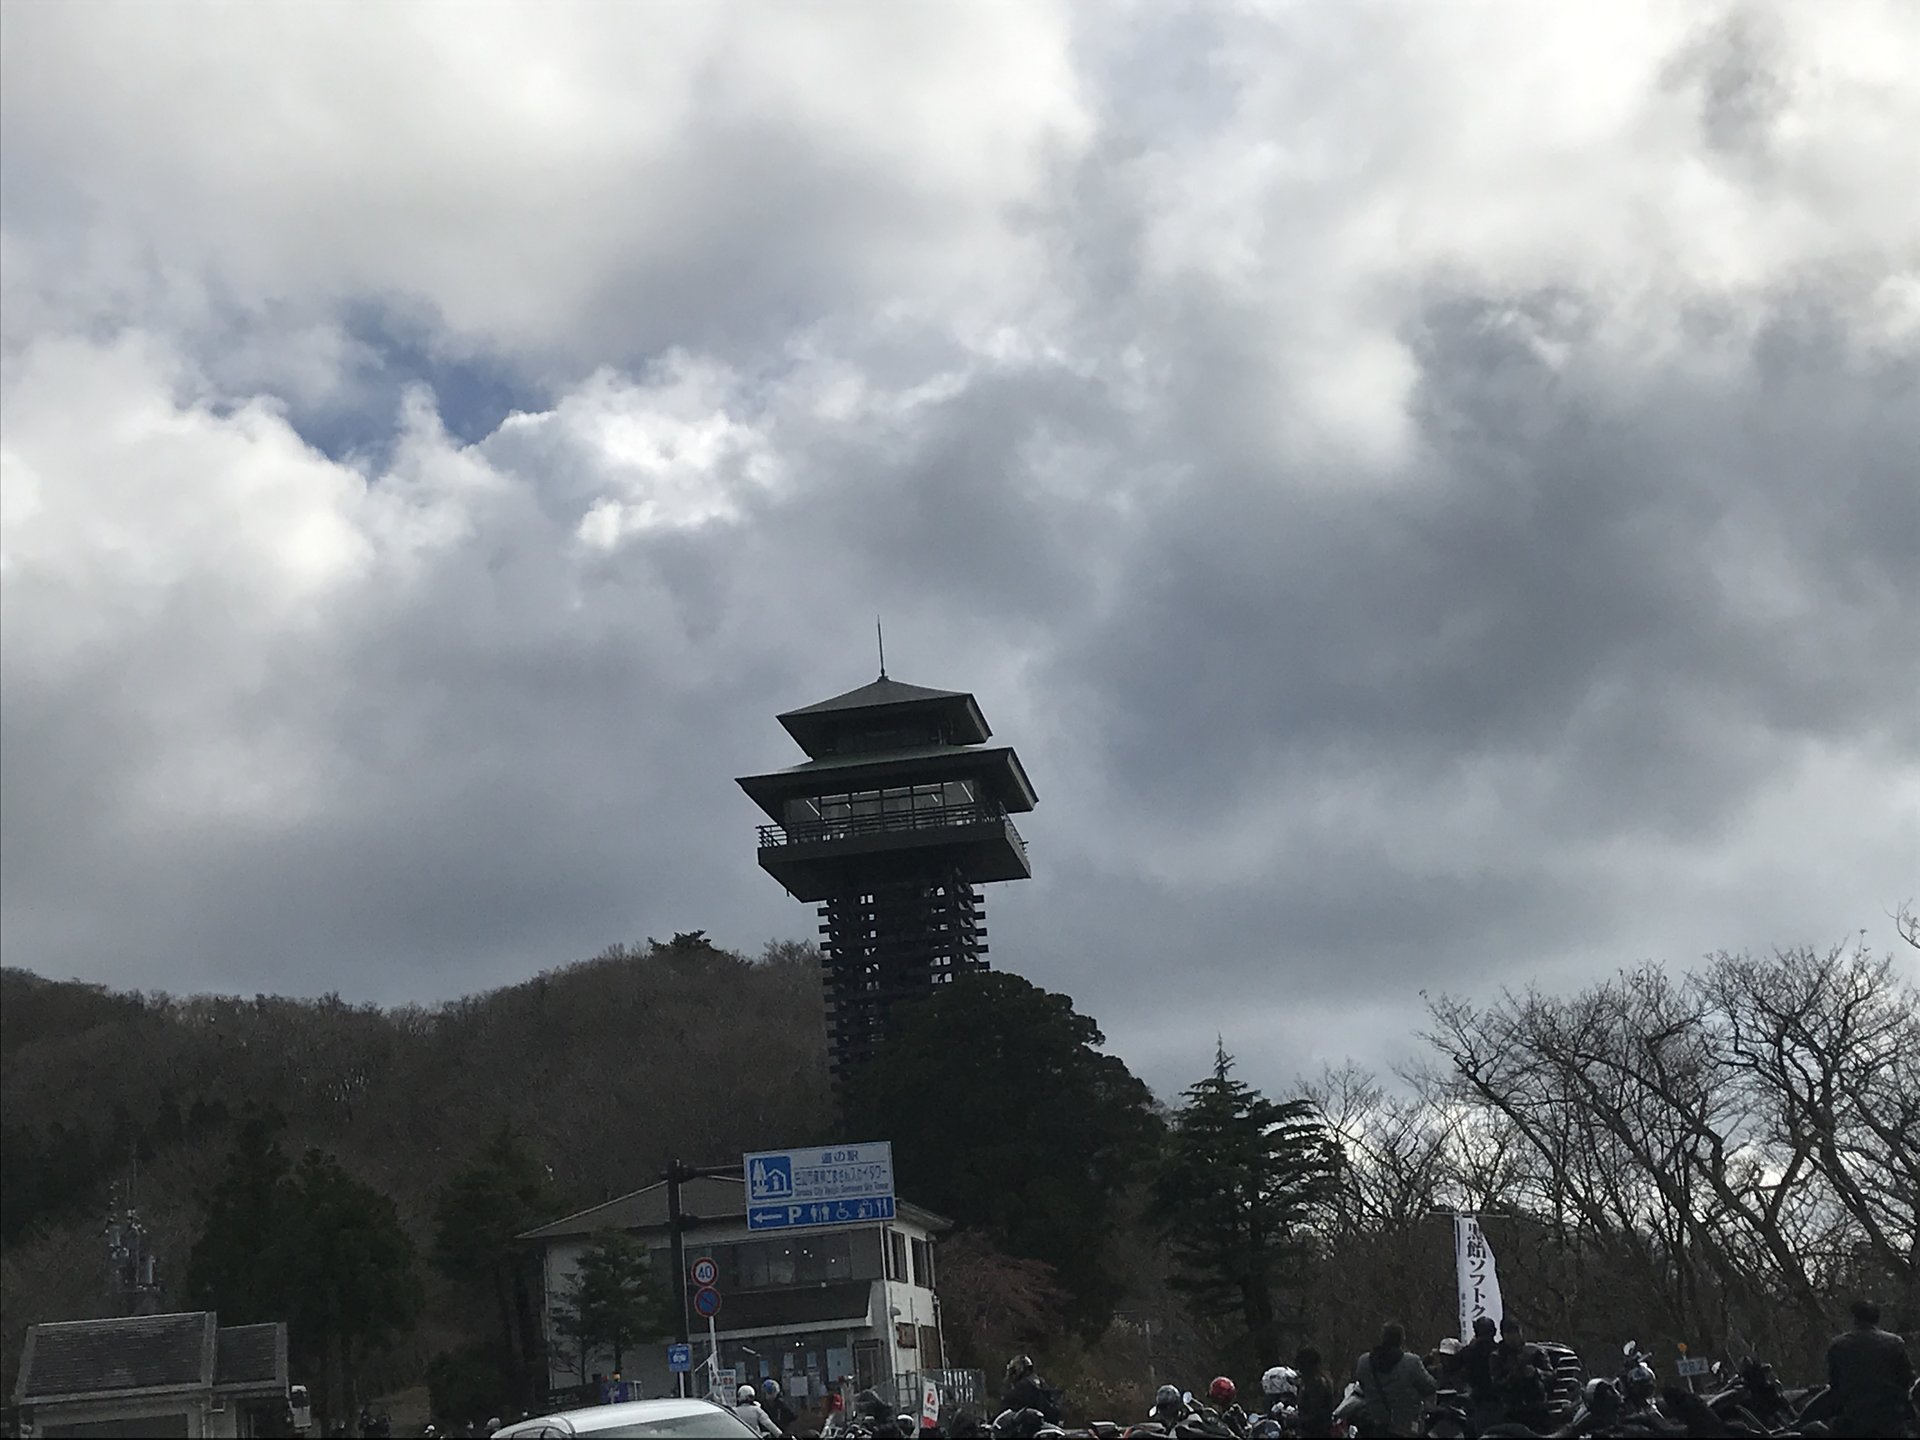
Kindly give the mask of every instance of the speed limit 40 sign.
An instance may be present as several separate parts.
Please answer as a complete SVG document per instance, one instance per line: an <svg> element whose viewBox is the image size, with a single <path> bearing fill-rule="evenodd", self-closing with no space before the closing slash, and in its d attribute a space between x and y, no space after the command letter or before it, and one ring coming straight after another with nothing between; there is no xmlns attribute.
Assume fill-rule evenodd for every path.
<svg viewBox="0 0 1920 1440"><path fill-rule="evenodd" d="M717 1265L711 1257L700 1257L693 1262L690 1268L691 1277L695 1285L702 1287L712 1286L717 1279Z"/></svg>

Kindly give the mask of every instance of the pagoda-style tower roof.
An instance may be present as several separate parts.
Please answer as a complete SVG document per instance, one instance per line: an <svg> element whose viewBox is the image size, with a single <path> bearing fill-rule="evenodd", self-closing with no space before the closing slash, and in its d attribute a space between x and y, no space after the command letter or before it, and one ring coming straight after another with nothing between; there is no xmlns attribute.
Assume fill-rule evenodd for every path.
<svg viewBox="0 0 1920 1440"><path fill-rule="evenodd" d="M942 743L968 745L984 742L992 734L972 694L910 685L882 676L875 681L826 700L779 715L778 720L810 757L819 758L835 749L835 742L854 732L884 730L890 725L945 734Z"/></svg>
<svg viewBox="0 0 1920 1440"><path fill-rule="evenodd" d="M810 758L788 768L737 778L742 789L774 824L761 827L759 863L802 899L821 899L857 876L921 861L938 851L977 880L1024 878L1030 873L1023 845L1007 816L1033 810L1038 796L1012 748L984 746L991 730L972 694L904 684L883 676L869 684L777 717Z"/></svg>

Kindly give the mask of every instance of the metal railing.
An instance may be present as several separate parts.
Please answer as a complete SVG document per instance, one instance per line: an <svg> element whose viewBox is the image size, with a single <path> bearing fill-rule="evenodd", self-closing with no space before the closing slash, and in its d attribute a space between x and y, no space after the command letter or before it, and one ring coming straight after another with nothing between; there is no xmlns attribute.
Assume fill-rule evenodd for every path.
<svg viewBox="0 0 1920 1440"><path fill-rule="evenodd" d="M939 1395L940 1415L944 1420L963 1410L986 1419L993 1418L986 1410L992 1399L987 1393L985 1372L977 1370L927 1369L896 1374L893 1378L895 1403L901 1412L918 1415L923 1402L925 1384L933 1384Z"/></svg>
<svg viewBox="0 0 1920 1440"><path fill-rule="evenodd" d="M1008 821L1005 807L998 802L975 802L797 822L789 825L763 825L758 827L758 846L763 849L792 844L816 843L867 836Z"/></svg>

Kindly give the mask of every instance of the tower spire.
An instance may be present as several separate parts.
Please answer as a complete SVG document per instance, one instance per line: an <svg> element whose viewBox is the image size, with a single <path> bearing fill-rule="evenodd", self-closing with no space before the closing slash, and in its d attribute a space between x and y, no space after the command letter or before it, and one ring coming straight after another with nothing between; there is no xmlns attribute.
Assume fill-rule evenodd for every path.
<svg viewBox="0 0 1920 1440"><path fill-rule="evenodd" d="M880 616L876 615L876 634L879 656L879 678L883 679L887 678L884 654L884 639Z"/></svg>

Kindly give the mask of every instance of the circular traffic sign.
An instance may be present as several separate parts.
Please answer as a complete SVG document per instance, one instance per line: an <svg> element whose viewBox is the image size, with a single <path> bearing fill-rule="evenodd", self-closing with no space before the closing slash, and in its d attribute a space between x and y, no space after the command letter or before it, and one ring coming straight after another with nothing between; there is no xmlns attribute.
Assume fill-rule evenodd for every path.
<svg viewBox="0 0 1920 1440"><path fill-rule="evenodd" d="M696 1286L707 1287L713 1286L717 1278L717 1264L711 1257L701 1257L695 1260L691 1268L691 1276Z"/></svg>
<svg viewBox="0 0 1920 1440"><path fill-rule="evenodd" d="M704 1317L714 1317L720 1309L721 1299L719 1292L711 1286L703 1286L696 1290L693 1299L694 1310Z"/></svg>

